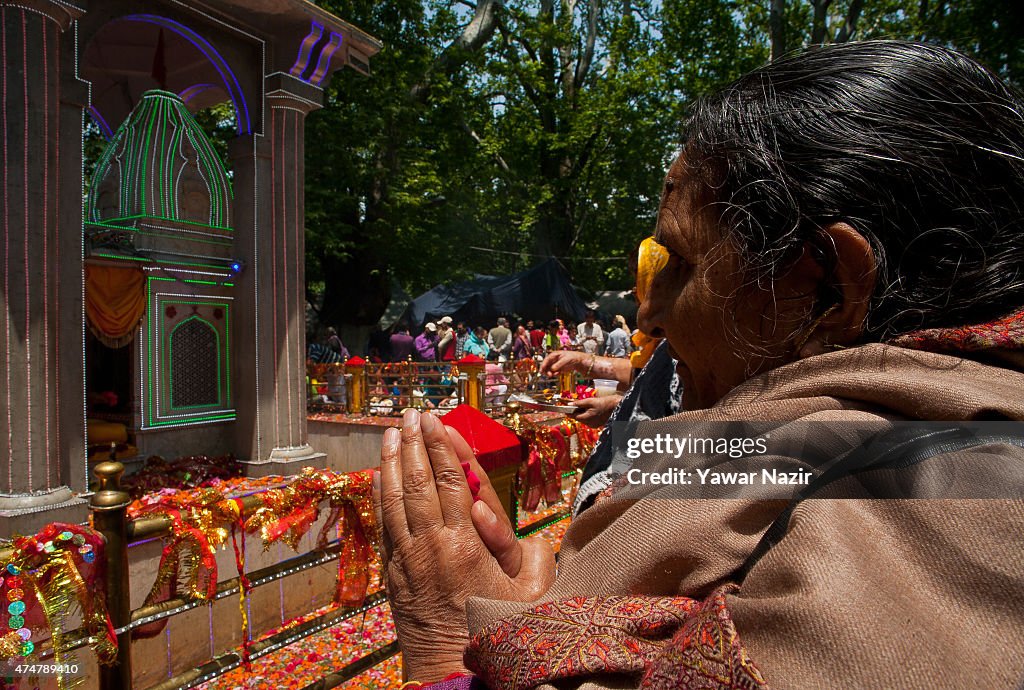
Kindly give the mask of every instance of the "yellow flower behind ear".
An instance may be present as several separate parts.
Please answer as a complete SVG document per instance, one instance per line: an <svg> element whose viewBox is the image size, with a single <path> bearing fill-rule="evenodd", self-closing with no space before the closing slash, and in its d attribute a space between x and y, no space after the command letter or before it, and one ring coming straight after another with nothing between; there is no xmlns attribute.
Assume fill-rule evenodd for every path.
<svg viewBox="0 0 1024 690"><path fill-rule="evenodd" d="M642 241L639 248L636 287L636 295L638 302L643 302L649 292L654 278L666 265L669 257L667 249L657 242L652 236Z"/></svg>
<svg viewBox="0 0 1024 690"><path fill-rule="evenodd" d="M668 251L652 237L643 240L639 246L636 286L636 297L638 303L642 303L648 294L654 278L665 266L668 261ZM661 339L652 338L638 330L632 337L632 343L640 349L630 354L631 367L642 368L650 358Z"/></svg>

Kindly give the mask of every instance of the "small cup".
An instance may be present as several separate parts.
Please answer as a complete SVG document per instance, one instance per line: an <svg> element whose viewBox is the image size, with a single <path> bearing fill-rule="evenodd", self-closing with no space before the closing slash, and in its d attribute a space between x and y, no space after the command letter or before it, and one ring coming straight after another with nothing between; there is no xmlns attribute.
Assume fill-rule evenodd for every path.
<svg viewBox="0 0 1024 690"><path fill-rule="evenodd" d="M597 397L601 397L615 394L619 383L615 380L605 379L594 379L594 386Z"/></svg>

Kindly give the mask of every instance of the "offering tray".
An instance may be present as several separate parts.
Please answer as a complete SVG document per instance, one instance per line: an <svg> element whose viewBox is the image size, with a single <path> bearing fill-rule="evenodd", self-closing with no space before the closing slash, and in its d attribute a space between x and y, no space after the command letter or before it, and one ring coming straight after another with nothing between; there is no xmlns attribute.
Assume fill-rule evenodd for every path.
<svg viewBox="0 0 1024 690"><path fill-rule="evenodd" d="M538 401L530 396L523 394L513 394L508 398L508 402L517 402L524 408L542 411L548 411L557 412L569 415L573 415L579 412L579 409L574 405Z"/></svg>

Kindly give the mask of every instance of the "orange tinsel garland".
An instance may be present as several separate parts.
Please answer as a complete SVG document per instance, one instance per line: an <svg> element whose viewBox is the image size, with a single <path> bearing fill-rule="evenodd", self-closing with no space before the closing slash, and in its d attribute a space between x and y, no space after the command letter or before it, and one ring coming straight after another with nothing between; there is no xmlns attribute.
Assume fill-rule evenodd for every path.
<svg viewBox="0 0 1024 690"><path fill-rule="evenodd" d="M129 517L162 516L171 521L170 536L166 539L156 581L146 601L147 606L180 594L191 599L212 600L218 579L215 549L226 544L229 534L237 533L233 544L240 583L240 602L245 630L245 598L251 588L245 574L244 533L259 534L265 549L277 541L283 541L297 551L300 541L320 515L321 505L326 501L331 511L318 537L317 547L325 546L332 527L338 525L342 544L336 600L345 604L361 604L369 584L368 567L373 554L372 538L376 536L372 505L372 472L341 473L306 468L285 487L271 489L254 496L260 506L247 516L241 516L241 501L226 496L226 487L160 493L138 500L129 507ZM159 632L165 620L150 628L136 630L136 637L150 636Z"/></svg>
<svg viewBox="0 0 1024 690"><path fill-rule="evenodd" d="M344 605L358 605L364 598L369 585L368 570L377 533L372 504L372 472L367 471L339 474L331 471L307 468L287 487L269 491L257 496L261 505L245 522L246 532L259 532L266 547L280 539L294 548L319 516L321 503L327 501L330 513L317 538L317 548L326 545L331 529L337 524L342 549L339 559L339 570L335 601Z"/></svg>
<svg viewBox="0 0 1024 690"><path fill-rule="evenodd" d="M572 418L567 417L556 426L544 426L536 424L521 416L516 420L517 432L528 444L527 461L520 467L517 484L519 505L529 512L536 510L542 497L548 505L560 501L562 473L575 471L583 466L590 455L596 442L599 432ZM574 436L577 443L570 442Z"/></svg>

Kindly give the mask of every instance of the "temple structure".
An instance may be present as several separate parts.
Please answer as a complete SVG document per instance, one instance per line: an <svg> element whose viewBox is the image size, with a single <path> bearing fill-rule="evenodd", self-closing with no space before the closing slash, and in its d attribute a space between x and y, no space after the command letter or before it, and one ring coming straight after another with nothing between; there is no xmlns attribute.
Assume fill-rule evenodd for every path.
<svg viewBox="0 0 1024 690"><path fill-rule="evenodd" d="M346 67L365 73L380 45L375 39L304 0L22 0L0 3L0 95L4 194L0 199L3 228L0 335L0 533L29 532L45 522L82 520L89 473L89 444L108 455L110 443L137 457L233 454L247 462L252 474L287 473L320 457L307 443L304 374L304 120L322 101L330 74ZM225 161L192 115L219 104L220 124L230 123L234 133ZM101 132L107 144L87 180L82 150L88 129Z"/></svg>

